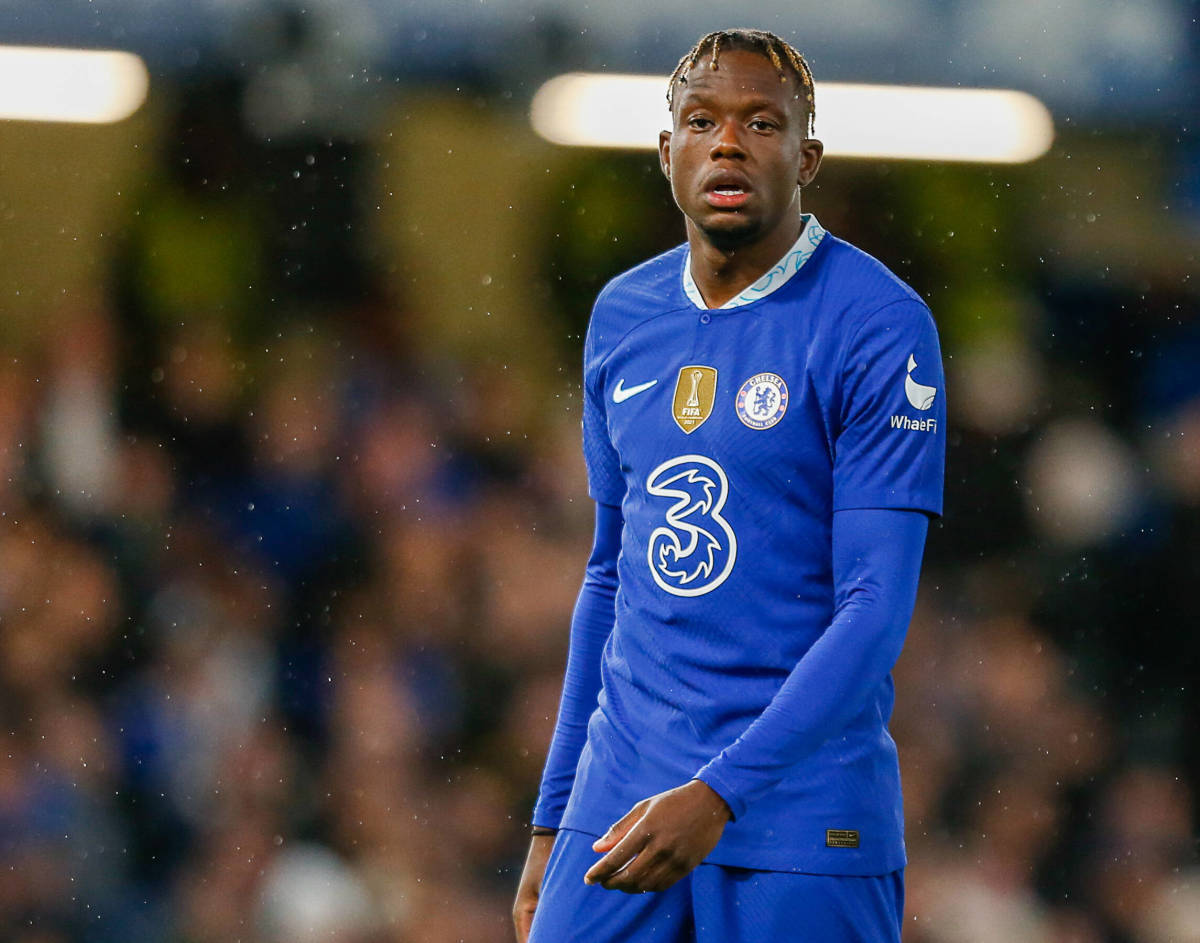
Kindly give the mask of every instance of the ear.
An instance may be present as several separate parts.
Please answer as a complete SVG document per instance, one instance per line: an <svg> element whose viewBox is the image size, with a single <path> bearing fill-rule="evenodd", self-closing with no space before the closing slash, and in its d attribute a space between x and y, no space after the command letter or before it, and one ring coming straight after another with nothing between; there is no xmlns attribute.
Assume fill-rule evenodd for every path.
<svg viewBox="0 0 1200 943"><path fill-rule="evenodd" d="M823 142L814 138L806 138L802 143L801 161L798 169L797 178L798 186L803 187L807 185L815 178L820 167L823 155Z"/></svg>
<svg viewBox="0 0 1200 943"><path fill-rule="evenodd" d="M658 146L660 161L660 168L667 179L670 180L670 152L671 132L664 130L660 132Z"/></svg>

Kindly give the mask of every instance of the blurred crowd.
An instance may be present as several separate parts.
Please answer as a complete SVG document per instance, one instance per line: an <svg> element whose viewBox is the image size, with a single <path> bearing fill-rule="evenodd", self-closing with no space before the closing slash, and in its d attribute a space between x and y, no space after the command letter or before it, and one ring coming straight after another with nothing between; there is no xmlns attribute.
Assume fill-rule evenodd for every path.
<svg viewBox="0 0 1200 943"><path fill-rule="evenodd" d="M193 172L147 194L108 281L63 302L52 331L0 363L0 931L11 943L476 943L509 939L511 901L527 842L526 828L556 710L570 614L589 542L591 517L578 444L577 380L563 383L553 410L516 370L431 356L405 329L407 304L380 290L316 294L306 285L271 318L224 292L279 255L237 211L241 196ZM1200 872L1197 859L1197 619L1190 604L1200 569L1200 336L1193 289L1126 281L1094 287L1070 268L1049 266L986 287L1027 312L1010 330L974 336L953 296L933 305L943 329L952 417L946 519L932 531L918 607L899 667L893 732L902 753L910 859L905 940L909 943L1183 943L1200 940ZM906 278L936 289L944 261L915 234L899 254L917 259ZM887 257L884 234L829 211L822 222ZM203 202L208 227L223 227L211 253L189 225Z"/></svg>
<svg viewBox="0 0 1200 943"><path fill-rule="evenodd" d="M563 420L519 458L486 444L498 434L507 391L472 376L450 403L396 378L395 362L345 329L297 330L264 353L251 391L239 376L239 353L204 324L163 339L159 399L132 429L119 420L117 340L109 311L79 310L36 367L11 362L3 368L2 685L7 747L0 762L0 833L6 870L0 893L0 936L8 940L411 940L496 939L495 915L506 915L512 878L556 703L563 634L588 536L573 424Z"/></svg>

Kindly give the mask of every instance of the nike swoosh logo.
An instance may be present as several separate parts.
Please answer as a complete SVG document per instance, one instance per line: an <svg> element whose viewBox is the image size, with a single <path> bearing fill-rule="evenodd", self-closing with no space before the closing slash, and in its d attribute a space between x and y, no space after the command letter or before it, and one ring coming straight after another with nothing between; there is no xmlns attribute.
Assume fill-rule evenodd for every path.
<svg viewBox="0 0 1200 943"><path fill-rule="evenodd" d="M628 388L623 388L623 378L620 378L612 394L613 403L619 404L636 395L649 389L659 381L656 379Z"/></svg>

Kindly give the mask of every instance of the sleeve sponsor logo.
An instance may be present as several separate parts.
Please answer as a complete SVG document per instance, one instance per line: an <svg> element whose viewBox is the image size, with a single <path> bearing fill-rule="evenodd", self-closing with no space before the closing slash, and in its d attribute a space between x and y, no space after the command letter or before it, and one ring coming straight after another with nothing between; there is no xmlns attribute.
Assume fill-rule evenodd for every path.
<svg viewBox="0 0 1200 943"><path fill-rule="evenodd" d="M894 415L890 417L890 424L893 429L902 429L910 431L931 432L936 432L937 428L937 419L927 419L915 420L903 415Z"/></svg>
<svg viewBox="0 0 1200 943"><path fill-rule="evenodd" d="M938 391L935 387L922 384L915 381L912 374L917 365L914 355L910 353L904 383L905 394L910 405L919 410L926 411L932 408ZM938 420L934 418L914 419L908 416L896 414L890 417L891 428L915 432L937 433Z"/></svg>
<svg viewBox="0 0 1200 943"><path fill-rule="evenodd" d="M935 387L919 384L912 377L912 373L917 364L914 355L910 353L905 380L905 393L910 404L919 410L925 411L931 408L934 402L937 391Z"/></svg>

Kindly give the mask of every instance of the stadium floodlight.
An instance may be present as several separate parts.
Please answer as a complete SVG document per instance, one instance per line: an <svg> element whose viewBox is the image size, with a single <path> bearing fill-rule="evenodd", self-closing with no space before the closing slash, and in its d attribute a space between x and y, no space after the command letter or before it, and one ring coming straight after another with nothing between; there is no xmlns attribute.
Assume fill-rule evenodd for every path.
<svg viewBox="0 0 1200 943"><path fill-rule="evenodd" d="M818 108L817 132L829 156L1001 163L1020 163L1034 160L1047 152L1054 138L1053 120L1044 103L1024 92L997 89L941 88L817 82L815 96ZM665 101L666 77L571 73L549 79L534 96L530 117L535 131L548 140L565 145L637 149L655 148L659 132L670 123Z"/></svg>
<svg viewBox="0 0 1200 943"><path fill-rule="evenodd" d="M146 99L149 83L148 71L141 58L132 53L120 51L18 46L0 46L0 119L51 122L100 124L120 121L135 112Z"/></svg>

